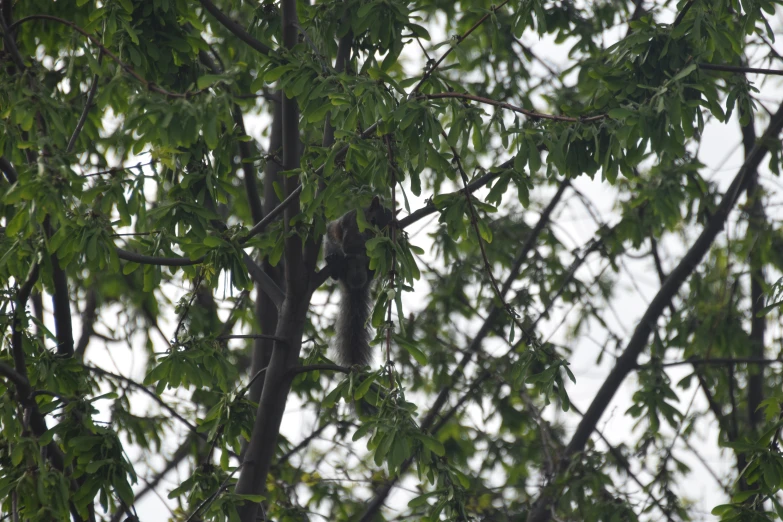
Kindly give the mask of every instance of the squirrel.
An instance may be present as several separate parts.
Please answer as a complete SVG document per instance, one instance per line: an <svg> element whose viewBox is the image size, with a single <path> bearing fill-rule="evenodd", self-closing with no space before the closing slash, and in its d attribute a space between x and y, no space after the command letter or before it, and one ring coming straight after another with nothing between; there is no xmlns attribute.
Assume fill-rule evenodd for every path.
<svg viewBox="0 0 783 522"><path fill-rule="evenodd" d="M373 230L360 231L357 221L357 209L348 212L336 220L328 223L325 238L325 259L332 271L331 277L340 282L341 292L340 306L336 323L336 351L339 362L350 366L368 364L372 357L369 344L370 334L367 323L371 310L371 300L370 291L374 272L369 267L369 258L366 251L366 242L374 236ZM381 204L380 199L376 196L369 207L363 211L368 223L380 229L387 227L394 219L393 212Z"/></svg>

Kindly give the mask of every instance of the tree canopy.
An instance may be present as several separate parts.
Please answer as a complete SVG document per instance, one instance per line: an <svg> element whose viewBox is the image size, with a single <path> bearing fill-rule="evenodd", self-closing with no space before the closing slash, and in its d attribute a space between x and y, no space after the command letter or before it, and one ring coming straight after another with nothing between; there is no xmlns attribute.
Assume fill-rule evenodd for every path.
<svg viewBox="0 0 783 522"><path fill-rule="evenodd" d="M777 206L783 129L781 1L548 1L258 0L0 0L0 392L0 512L10 520L362 520L691 520L714 514L724 521L783 519L781 304L783 297L783 235ZM334 319L342 297L321 249L327 224L375 200L398 213L392 224L380 230L356 212L375 280L372 293L373 362L365 368L334 363Z"/></svg>

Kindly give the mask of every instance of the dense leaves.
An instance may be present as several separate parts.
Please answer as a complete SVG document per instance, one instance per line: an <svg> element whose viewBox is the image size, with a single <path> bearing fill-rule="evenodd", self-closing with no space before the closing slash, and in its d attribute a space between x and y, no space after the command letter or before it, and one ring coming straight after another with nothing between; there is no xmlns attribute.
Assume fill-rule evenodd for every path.
<svg viewBox="0 0 783 522"><path fill-rule="evenodd" d="M783 244L772 192L782 162L780 93L749 74L780 74L780 2L610 2L349 0L340 2L166 0L32 1L1 4L0 101L0 510L18 520L134 520L154 511L150 490L166 498L174 520L380 520L398 517L426 520L676 520L700 515L687 487L705 436L730 464L710 487L709 509L724 520L769 520L782 517L781 392L779 320ZM395 223L380 230L359 211L357 226L371 236L365 250L375 277L369 323L375 332L372 366L347 368L333 364L334 312L341 297L318 253L327 224L351 210L368 208L376 197L399 212ZM724 184L706 136L719 125L733 130L744 151ZM615 414L634 426L620 433L603 433L601 421L625 380L634 388ZM606 380L586 388L579 370L586 344ZM639 272L653 278L652 294L638 289Z"/></svg>

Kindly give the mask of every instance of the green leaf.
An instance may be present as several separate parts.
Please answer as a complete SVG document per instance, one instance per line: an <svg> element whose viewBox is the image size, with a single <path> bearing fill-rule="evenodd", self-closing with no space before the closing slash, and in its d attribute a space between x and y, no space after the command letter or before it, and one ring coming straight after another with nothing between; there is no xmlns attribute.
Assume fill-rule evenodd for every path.
<svg viewBox="0 0 783 522"><path fill-rule="evenodd" d="M362 398L369 390L371 386L375 381L377 377L377 374L372 374L359 385L354 393L354 399L358 400Z"/></svg>
<svg viewBox="0 0 783 522"><path fill-rule="evenodd" d="M263 495L243 494L234 494L234 497L244 500L247 500L254 503L260 503L264 501L267 497Z"/></svg>
<svg viewBox="0 0 783 522"><path fill-rule="evenodd" d="M123 275L128 275L132 273L137 269L138 269L140 265L141 264L134 262L129 261L124 264L122 271Z"/></svg>
<svg viewBox="0 0 783 522"><path fill-rule="evenodd" d="M223 77L218 75L205 75L197 78L197 87L200 91L214 84L219 81L223 80Z"/></svg>
<svg viewBox="0 0 783 522"><path fill-rule="evenodd" d="M675 82L689 75L698 68L698 64L694 63L688 66L683 69L672 78L672 82Z"/></svg>
<svg viewBox="0 0 783 522"><path fill-rule="evenodd" d="M441 442L431 437L420 435L416 437L422 442L425 447L437 455L441 457L445 455L445 448Z"/></svg>
<svg viewBox="0 0 783 522"><path fill-rule="evenodd" d="M329 408L333 407L342 395L348 384L347 379L337 386L323 399L322 403L325 408Z"/></svg>
<svg viewBox="0 0 783 522"><path fill-rule="evenodd" d="M427 364L427 358L423 352L416 346L410 342L406 339L398 335L394 335L394 341L404 348L417 362L423 366Z"/></svg>
<svg viewBox="0 0 783 522"><path fill-rule="evenodd" d="M610 110L607 113L610 118L614 119L623 120L635 114L634 112L628 109L624 108L614 108Z"/></svg>
<svg viewBox="0 0 783 522"><path fill-rule="evenodd" d="M21 444L15 444L12 451L11 456L11 464L15 467L20 465L24 457L24 446Z"/></svg>
<svg viewBox="0 0 783 522"><path fill-rule="evenodd" d="M102 466L110 465L113 461L106 459L102 460L94 461L88 463L85 468L86 472L91 474L97 472Z"/></svg>

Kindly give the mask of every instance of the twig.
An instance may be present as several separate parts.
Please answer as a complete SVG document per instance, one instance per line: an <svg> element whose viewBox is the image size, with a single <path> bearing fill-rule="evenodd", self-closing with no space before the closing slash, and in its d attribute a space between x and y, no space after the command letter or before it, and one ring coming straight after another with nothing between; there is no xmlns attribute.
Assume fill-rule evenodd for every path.
<svg viewBox="0 0 783 522"><path fill-rule="evenodd" d="M113 167L106 170L91 173L82 175L83 178L99 176L106 174L113 174L120 171L143 167L152 165L155 162L151 161L147 163L139 163L135 165L131 166L123 167Z"/></svg>
<svg viewBox="0 0 783 522"><path fill-rule="evenodd" d="M435 213L438 210L430 200L425 206L415 211L404 218L398 221L397 225L399 229L403 229L431 214ZM469 184L468 188L468 192L472 193L478 190L499 176L504 169L510 168L513 163L513 158L497 167L496 172L489 172ZM461 189L455 193L463 193L465 189Z"/></svg>
<svg viewBox="0 0 783 522"><path fill-rule="evenodd" d="M617 463L624 469L627 474L643 491L647 491L646 487L632 470L626 459L618 449L612 445L604 435L601 430L596 429L596 432L607 447ZM655 497L651 492L647 492L650 498L669 522L672 522L672 518L660 503L660 500ZM585 415L575 406L571 402L570 406L580 417Z"/></svg>
<svg viewBox="0 0 783 522"><path fill-rule="evenodd" d="M671 367L683 365L692 365L696 366L701 365L731 366L739 364L760 365L766 366L774 364L783 363L782 359L760 359L750 357L746 358L721 358L699 359L690 359L679 361L673 361L658 363L649 363L637 365L638 369L653 365L664 367Z"/></svg>
<svg viewBox="0 0 783 522"><path fill-rule="evenodd" d="M88 93L85 105L75 128L71 136L68 144L66 148L66 153L72 152L78 138L84 126L90 109L92 107L99 83L100 75L94 74L93 81ZM98 63L101 63L103 54L101 54L98 59Z"/></svg>
<svg viewBox="0 0 783 522"><path fill-rule="evenodd" d="M303 448L307 446L310 442L321 434L331 423L327 422L315 430L298 444L290 450L280 457L276 465L280 466L286 462L290 457Z"/></svg>
<svg viewBox="0 0 783 522"><path fill-rule="evenodd" d="M541 232L546 226L553 210L559 202L565 190L562 182L560 188L540 217L520 250L503 286L503 296L508 291L516 278L522 265L535 244ZM493 305L478 332L474 337L457 366L451 374L450 379L452 383L463 374L473 355L481 349L481 344L492 328L500 313L500 308ZM397 480L410 466L413 461L409 459L403 462L397 475L389 480L379 488L360 519L360 522L368 522L374 519ZM442 388L429 411L421 423L422 430L430 430L436 424L436 420L441 410L447 402L450 391L451 385L447 385ZM494 178L489 175L483 176L482 186ZM477 389L480 382L474 382L470 389ZM446 420L442 417L437 426L441 426ZM415 220L422 219L422 215L417 216ZM451 414L457 410L452 409ZM476 180L472 185L481 180ZM429 213L435 212L434 208ZM481 380L488 378L489 374L488 375Z"/></svg>
<svg viewBox="0 0 783 522"><path fill-rule="evenodd" d="M176 344L180 344L179 337L179 332L184 324L185 319L191 308L193 303L195 300L204 278L203 270L200 270L195 280L194 286L190 298L181 314L174 332L174 339Z"/></svg>
<svg viewBox="0 0 783 522"><path fill-rule="evenodd" d="M474 101L485 104L495 106L525 115L533 119L544 119L554 121L572 123L589 123L603 120L609 118L607 114L603 114L586 117L571 117L542 113L526 109L504 102L502 102L488 98L465 93L451 92L442 92L444 93L425 94L417 97L416 99L426 100L427 99L461 99Z"/></svg>
<svg viewBox="0 0 783 522"><path fill-rule="evenodd" d="M437 60L433 66L426 71L411 93L410 97L416 95L424 83L428 80L443 61L453 52L457 45L458 45L468 37L488 18L509 2L509 0L505 0L500 4L493 7L462 35L457 37L454 45L450 46L448 50Z"/></svg>
<svg viewBox="0 0 783 522"><path fill-rule="evenodd" d="M198 432L197 427L183 417L173 408L167 404L154 391L132 379L111 372L95 366L83 365L86 370L96 373L101 376L114 379L125 382L132 387L150 396L158 405L169 413L173 417L188 427L189 430L204 440L207 441L207 434ZM226 450L229 454L236 458L240 458L237 454L227 448Z"/></svg>
<svg viewBox="0 0 783 522"><path fill-rule="evenodd" d="M486 272L495 295L501 305L506 311L511 319L523 334L527 341L535 342L535 339L519 321L519 315L505 300L505 293L502 293L492 272L491 264L488 257L478 223L479 219L478 214L472 201L471 195L468 191L468 177L464 169L459 155L456 149L450 145L463 185L463 193L466 199L470 215L471 224L475 232ZM445 140L447 138L444 131L442 132Z"/></svg>
<svg viewBox="0 0 783 522"><path fill-rule="evenodd" d="M193 520L201 510L207 508L217 497L221 492L227 488L229 482L233 477L235 473L243 467L244 463L240 463L226 478L215 492L201 502L193 512L184 522L189 522Z"/></svg>
<svg viewBox="0 0 783 522"><path fill-rule="evenodd" d="M386 340L386 367L388 374L390 390L395 390L395 383L393 366L393 362L391 358L391 341L394 324L392 318L392 310L396 299L395 278L395 274L397 263L397 257L396 253L397 243L397 221L393 214L391 223L389 224L392 247L392 262L388 272L389 284L389 288L395 292L395 298L389 299L387 309ZM391 208L392 213L396 212L396 178L397 168L391 143L391 139L388 134L383 137L386 143L389 166L391 173L391 193L392 195Z"/></svg>
<svg viewBox="0 0 783 522"><path fill-rule="evenodd" d="M190 266L199 264L203 262L206 257L205 255L193 260L181 257L159 257L140 254L122 249L117 247L116 251L119 258L124 260L142 264L147 264L161 266Z"/></svg>

